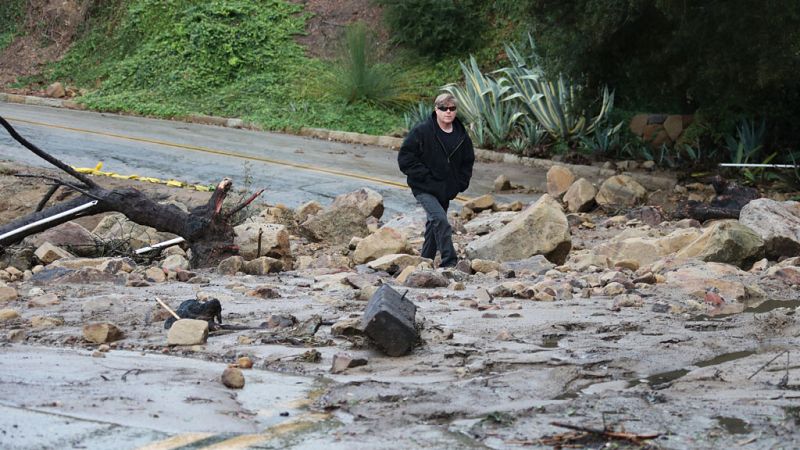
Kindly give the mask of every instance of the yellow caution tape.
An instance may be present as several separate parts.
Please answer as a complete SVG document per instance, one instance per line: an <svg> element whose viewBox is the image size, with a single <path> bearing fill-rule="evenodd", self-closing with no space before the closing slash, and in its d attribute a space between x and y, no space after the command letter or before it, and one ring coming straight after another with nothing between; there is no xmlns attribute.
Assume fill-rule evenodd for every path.
<svg viewBox="0 0 800 450"><path fill-rule="evenodd" d="M162 180L158 178L140 176L135 174L129 175L123 175L112 172L102 172L103 163L99 162L94 168L85 168L71 167L78 173L100 176L107 176L112 178L134 180L159 184L164 184L171 187L187 188L203 192L210 192L214 191L215 187L206 185L191 185L185 182L177 180Z"/></svg>

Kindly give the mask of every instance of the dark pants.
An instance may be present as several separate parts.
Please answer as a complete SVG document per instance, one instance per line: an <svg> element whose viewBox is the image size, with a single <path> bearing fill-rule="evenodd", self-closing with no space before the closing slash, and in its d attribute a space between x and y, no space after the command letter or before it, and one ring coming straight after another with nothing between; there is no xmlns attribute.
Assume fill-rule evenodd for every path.
<svg viewBox="0 0 800 450"><path fill-rule="evenodd" d="M424 241L420 256L434 260L437 250L441 253L441 258L440 267L444 267L455 266L457 262L457 255L452 240L452 230L447 217L447 210L450 202L440 203L435 196L425 193L421 193L414 196L425 211L427 219L424 235Z"/></svg>

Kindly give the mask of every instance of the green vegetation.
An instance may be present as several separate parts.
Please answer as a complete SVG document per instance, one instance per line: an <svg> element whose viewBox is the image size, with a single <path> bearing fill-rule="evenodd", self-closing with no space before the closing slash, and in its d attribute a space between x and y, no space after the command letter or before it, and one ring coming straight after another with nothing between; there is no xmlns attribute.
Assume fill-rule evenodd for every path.
<svg viewBox="0 0 800 450"><path fill-rule="evenodd" d="M4 0L2 9L0 7L0 51L4 50L12 41L19 29L23 19L25 10L24 7L25 3L24 0Z"/></svg>
<svg viewBox="0 0 800 450"><path fill-rule="evenodd" d="M474 0L377 0L385 9L385 19L389 26L394 42L415 50L422 55L436 57L447 54L462 54L477 47L486 26L482 2Z"/></svg>
<svg viewBox="0 0 800 450"><path fill-rule="evenodd" d="M395 133L429 115L431 99L442 89L452 92L461 102L460 114L478 146L536 156L578 152L596 158L650 159L664 166L704 170L720 162L789 163L800 159L795 122L800 109L800 2L742 0L524 0L372 0L383 8L391 46L382 48L366 26L356 23L342 33L339 57L331 60L311 58L295 38L304 33L308 16L301 5L287 0L112 0L89 2L93 5L79 37L63 59L29 84L62 80L86 93L79 100L91 108L167 117L196 113L240 117L274 130L320 127L374 134ZM657 146L629 133L627 123L635 113L693 114L694 120L677 142ZM0 14L0 48L22 31L25 0L7 0Z"/></svg>

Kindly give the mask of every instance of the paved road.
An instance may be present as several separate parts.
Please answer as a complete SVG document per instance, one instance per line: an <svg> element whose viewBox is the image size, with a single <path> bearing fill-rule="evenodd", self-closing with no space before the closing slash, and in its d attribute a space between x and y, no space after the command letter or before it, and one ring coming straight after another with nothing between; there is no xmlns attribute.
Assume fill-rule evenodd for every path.
<svg viewBox="0 0 800 450"><path fill-rule="evenodd" d="M384 219L416 208L413 198L405 186L404 178L397 168L395 151L383 147L358 145L325 141L291 135L231 129L219 127L91 112L4 103L0 103L0 115L8 120L28 140L73 166L93 167L100 161L104 162L103 170L119 173L180 180L192 183L211 184L226 176L234 180L235 186L241 187L250 183L253 189L267 187L265 201L295 207L312 199L326 204L337 195L366 186L376 190L384 196L386 211ZM545 185L543 170L498 163L477 163L475 169L475 176L466 196L476 196L491 192L494 179L503 172L516 184L541 188ZM3 129L0 133L0 158L38 165L47 164L19 145ZM520 200L528 203L536 198L536 194L511 194L497 197L500 201Z"/></svg>

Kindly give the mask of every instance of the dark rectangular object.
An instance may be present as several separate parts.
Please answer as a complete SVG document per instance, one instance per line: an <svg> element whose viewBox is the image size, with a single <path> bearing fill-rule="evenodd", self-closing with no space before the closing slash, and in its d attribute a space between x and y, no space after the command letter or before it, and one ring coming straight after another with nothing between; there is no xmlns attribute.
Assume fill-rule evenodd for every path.
<svg viewBox="0 0 800 450"><path fill-rule="evenodd" d="M389 356L401 356L408 353L413 347L418 339L415 323L416 306L409 300L387 285L382 285L371 298L368 304L361 323L361 327L368 336Z"/></svg>

